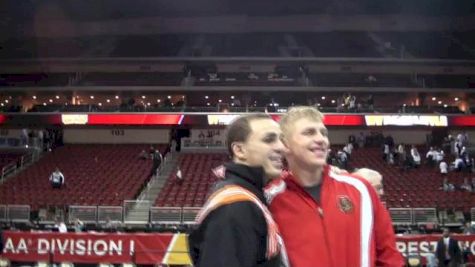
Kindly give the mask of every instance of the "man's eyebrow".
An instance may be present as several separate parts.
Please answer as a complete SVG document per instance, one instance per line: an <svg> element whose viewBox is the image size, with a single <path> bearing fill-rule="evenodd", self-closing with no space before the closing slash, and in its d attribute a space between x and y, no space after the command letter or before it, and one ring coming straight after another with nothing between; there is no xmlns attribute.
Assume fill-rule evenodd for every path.
<svg viewBox="0 0 475 267"><path fill-rule="evenodd" d="M277 138L279 135L277 133L273 132L268 132L264 134L263 138Z"/></svg>

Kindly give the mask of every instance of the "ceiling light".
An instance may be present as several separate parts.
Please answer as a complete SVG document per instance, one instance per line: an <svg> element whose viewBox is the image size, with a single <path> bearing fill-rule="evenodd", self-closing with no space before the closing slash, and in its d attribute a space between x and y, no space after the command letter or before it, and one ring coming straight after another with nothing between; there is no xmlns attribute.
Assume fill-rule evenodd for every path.
<svg viewBox="0 0 475 267"><path fill-rule="evenodd" d="M44 102L43 105L44 106L46 106L48 104Z"/></svg>
<svg viewBox="0 0 475 267"><path fill-rule="evenodd" d="M58 99L60 98L59 95L56 95L55 98Z"/></svg>
<svg viewBox="0 0 475 267"><path fill-rule="evenodd" d="M169 95L166 97L169 99L171 99L171 96Z"/></svg>
<svg viewBox="0 0 475 267"><path fill-rule="evenodd" d="M37 99L37 97L36 96L32 96L32 99Z"/></svg>
<svg viewBox="0 0 475 267"><path fill-rule="evenodd" d="M53 99L51 99L47 100L51 103L53 102Z"/></svg>
<svg viewBox="0 0 475 267"><path fill-rule="evenodd" d="M160 103L162 101L159 99L157 99L157 103Z"/></svg>
<svg viewBox="0 0 475 267"><path fill-rule="evenodd" d="M459 101L459 99L460 98L456 97L455 96L454 101Z"/></svg>
<svg viewBox="0 0 475 267"><path fill-rule="evenodd" d="M236 97L232 96L229 98L233 99Z"/></svg>
<svg viewBox="0 0 475 267"><path fill-rule="evenodd" d="M432 97L432 100L435 101L436 99L436 97Z"/></svg>
<svg viewBox="0 0 475 267"><path fill-rule="evenodd" d="M442 104L442 101L438 101L438 104Z"/></svg>
<svg viewBox="0 0 475 267"><path fill-rule="evenodd" d="M446 104L444 104L444 108L447 108L449 106Z"/></svg>
<svg viewBox="0 0 475 267"><path fill-rule="evenodd" d="M100 106L102 106L102 103L100 102L97 104Z"/></svg>
<svg viewBox="0 0 475 267"><path fill-rule="evenodd" d="M109 103L110 103L110 99L106 99L106 102Z"/></svg>
<svg viewBox="0 0 475 267"><path fill-rule="evenodd" d="M117 95L116 94L115 99L119 99L119 96Z"/></svg>
<svg viewBox="0 0 475 267"><path fill-rule="evenodd" d="M145 99L147 97L144 95L142 95L142 99Z"/></svg>
<svg viewBox="0 0 475 267"><path fill-rule="evenodd" d="M5 103L9 103L9 100L7 99L6 98Z"/></svg>
<svg viewBox="0 0 475 267"><path fill-rule="evenodd" d="M94 96L92 95L91 94L90 99L94 99Z"/></svg>
<svg viewBox="0 0 475 267"><path fill-rule="evenodd" d="M220 103L223 101L220 99L217 101Z"/></svg>
<svg viewBox="0 0 475 267"><path fill-rule="evenodd" d="M205 99L208 99L209 97L210 96L205 96Z"/></svg>
<svg viewBox="0 0 475 267"><path fill-rule="evenodd" d="M148 101L147 106L150 106L152 104L149 102Z"/></svg>
<svg viewBox="0 0 475 267"><path fill-rule="evenodd" d="M322 96L321 99L324 100L327 98L324 96Z"/></svg>
<svg viewBox="0 0 475 267"><path fill-rule="evenodd" d="M335 100L331 100L331 102L333 105L336 101Z"/></svg>
<svg viewBox="0 0 475 267"><path fill-rule="evenodd" d="M210 103L208 101L207 106L210 106Z"/></svg>

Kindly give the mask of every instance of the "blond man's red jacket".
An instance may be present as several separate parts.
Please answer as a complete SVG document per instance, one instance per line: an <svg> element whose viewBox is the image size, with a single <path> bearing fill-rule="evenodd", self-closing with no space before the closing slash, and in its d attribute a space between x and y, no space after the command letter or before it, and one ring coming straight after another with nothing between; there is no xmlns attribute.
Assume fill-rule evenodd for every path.
<svg viewBox="0 0 475 267"><path fill-rule="evenodd" d="M273 216L279 227L287 252L292 267L309 267L313 266L336 267L369 267L376 266L399 267L404 265L402 255L397 251L394 232L389 214L381 202L375 191L368 182L360 178L347 174L338 174L332 171L330 167L326 166L323 171L320 198L320 203L316 202L300 185L297 179L290 173L286 172L281 179L272 182L266 189L266 196Z"/></svg>

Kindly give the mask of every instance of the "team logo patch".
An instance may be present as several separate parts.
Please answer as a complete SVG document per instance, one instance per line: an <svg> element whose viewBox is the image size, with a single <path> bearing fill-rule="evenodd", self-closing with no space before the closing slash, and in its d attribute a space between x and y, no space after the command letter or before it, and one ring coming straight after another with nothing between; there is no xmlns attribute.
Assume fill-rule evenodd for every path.
<svg viewBox="0 0 475 267"><path fill-rule="evenodd" d="M340 210L341 211L347 214L352 212L354 208L354 206L352 202L348 196L338 196L338 206Z"/></svg>

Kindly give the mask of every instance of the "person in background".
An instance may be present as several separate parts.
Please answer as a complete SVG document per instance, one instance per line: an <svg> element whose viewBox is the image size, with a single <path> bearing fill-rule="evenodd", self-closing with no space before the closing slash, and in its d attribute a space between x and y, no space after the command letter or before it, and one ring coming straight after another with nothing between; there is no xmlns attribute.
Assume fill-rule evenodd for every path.
<svg viewBox="0 0 475 267"><path fill-rule="evenodd" d="M447 175L448 171L448 165L445 161L441 161L439 164L439 168L441 176L442 175Z"/></svg>
<svg viewBox="0 0 475 267"><path fill-rule="evenodd" d="M444 192L451 192L455 191L455 186L451 183L449 183L448 178L444 178L443 182L442 189Z"/></svg>
<svg viewBox="0 0 475 267"><path fill-rule="evenodd" d="M139 155L139 158L143 160L147 160L149 156L149 154L144 150L142 150Z"/></svg>
<svg viewBox="0 0 475 267"><path fill-rule="evenodd" d="M446 227L443 231L443 235L441 239L437 242L436 253L435 253L439 263L438 266L441 267L455 267L460 266L461 262L462 256L461 250L458 244L457 240L450 237L450 231Z"/></svg>
<svg viewBox="0 0 475 267"><path fill-rule="evenodd" d="M74 228L75 232L83 232L84 228L84 223L78 218L77 217L74 223Z"/></svg>
<svg viewBox="0 0 475 267"><path fill-rule="evenodd" d="M149 177L151 177L158 174L158 170L163 160L163 158L160 152L159 152L156 148L152 154L151 153L152 163L152 168L150 172Z"/></svg>
<svg viewBox="0 0 475 267"><path fill-rule="evenodd" d="M63 174L61 172L57 166L55 170L51 175L50 174L49 180L51 184L52 188L56 189L60 189L64 184L65 182L65 178Z"/></svg>
<svg viewBox="0 0 475 267"><path fill-rule="evenodd" d="M415 168L419 167L421 164L421 157L417 149L413 144L410 152L411 154L413 165Z"/></svg>
<svg viewBox="0 0 475 267"><path fill-rule="evenodd" d="M474 228L472 226L470 221L466 221L463 227L462 228L462 233L465 235L470 235L475 234Z"/></svg>
<svg viewBox="0 0 475 267"><path fill-rule="evenodd" d="M379 197L382 197L384 194L383 183L383 179L382 175L378 172L374 170L366 168L361 168L352 173L353 174L363 178L369 182L372 185Z"/></svg>
<svg viewBox="0 0 475 267"><path fill-rule="evenodd" d="M66 225L62 219L58 218L57 218L54 226L60 234L61 233L67 233L68 231Z"/></svg>
<svg viewBox="0 0 475 267"><path fill-rule="evenodd" d="M176 177L176 181L178 185L181 185L182 184L184 179L183 176L182 172L180 167L178 167L175 175Z"/></svg>

